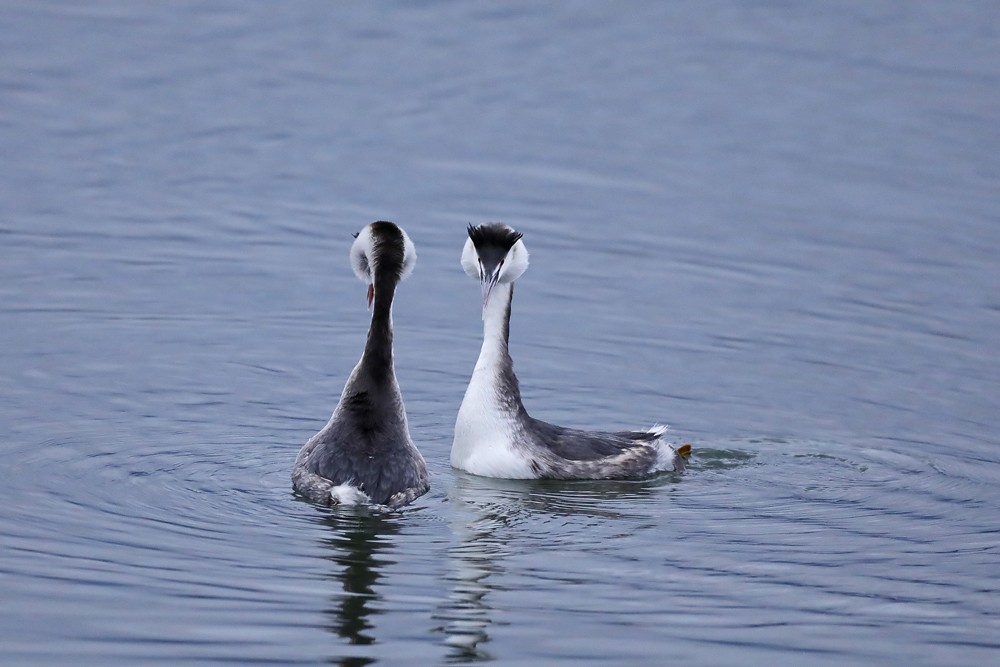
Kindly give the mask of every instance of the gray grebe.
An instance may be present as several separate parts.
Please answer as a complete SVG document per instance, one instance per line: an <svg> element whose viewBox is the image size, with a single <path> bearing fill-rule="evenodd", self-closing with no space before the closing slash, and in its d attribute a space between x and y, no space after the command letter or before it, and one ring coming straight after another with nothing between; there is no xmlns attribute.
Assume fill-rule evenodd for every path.
<svg viewBox="0 0 1000 667"><path fill-rule="evenodd" d="M306 443L297 456L292 474L293 486L302 495L323 504L376 504L395 508L409 503L429 489L426 463L409 436L406 414L393 368L391 307L396 287L413 269L416 259L415 248L406 233L393 223L381 221L367 225L357 236L349 254L355 274L368 285L368 305L374 309L363 355L348 379L339 402L326 426Z"/></svg>
<svg viewBox="0 0 1000 667"><path fill-rule="evenodd" d="M689 446L676 449L662 438L667 427L657 426L646 431L600 432L563 428L532 418L525 410L508 348L510 316L514 281L528 268L528 252L519 233L504 224L492 223L469 227L461 262L466 273L482 283L484 338L481 351L457 418L451 456L452 466L482 476L505 478L588 479L621 479L641 477L660 470L682 471Z"/></svg>

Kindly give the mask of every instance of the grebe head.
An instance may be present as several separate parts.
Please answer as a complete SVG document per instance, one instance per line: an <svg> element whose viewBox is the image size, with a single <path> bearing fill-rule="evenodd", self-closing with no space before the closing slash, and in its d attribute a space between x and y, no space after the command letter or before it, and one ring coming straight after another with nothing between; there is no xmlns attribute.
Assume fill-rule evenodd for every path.
<svg viewBox="0 0 1000 667"><path fill-rule="evenodd" d="M376 276L390 279L394 285L409 275L413 269L416 261L415 246L404 231L392 222L378 221L365 226L356 236L350 252L351 266L360 280L368 285L368 304L370 308L375 294Z"/></svg>
<svg viewBox="0 0 1000 667"><path fill-rule="evenodd" d="M477 226L469 225L468 230L469 237L464 246L461 261L463 268L468 275L479 280L482 288L484 314L493 288L498 284L512 283L524 273L528 266L529 254L522 240L523 235L504 223L485 223Z"/></svg>

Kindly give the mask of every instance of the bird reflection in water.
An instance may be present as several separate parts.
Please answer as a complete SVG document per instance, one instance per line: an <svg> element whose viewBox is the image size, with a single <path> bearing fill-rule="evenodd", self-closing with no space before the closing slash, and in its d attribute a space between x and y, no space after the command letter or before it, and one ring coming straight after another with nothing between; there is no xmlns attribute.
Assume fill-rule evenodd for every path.
<svg viewBox="0 0 1000 667"><path fill-rule="evenodd" d="M393 517L380 515L362 508L355 511L339 511L324 518L332 530L332 535L326 542L331 552L329 559L338 566L330 575L341 583L343 592L332 599L333 606L326 612L330 619L330 630L353 646L361 647L373 644L377 641L372 633L373 625L371 616L381 613L376 604L381 597L375 586L382 577L380 569L395 562L380 555L392 547L392 537L399 533L399 528ZM330 662L347 667L358 667L376 662L376 658L359 649L357 653L341 654L331 658Z"/></svg>
<svg viewBox="0 0 1000 667"><path fill-rule="evenodd" d="M453 517L452 532L454 541L448 552L450 592L447 599L433 616L444 623L435 629L446 636L445 643L452 649L447 661L452 664L492 661L498 658L486 649L497 613L490 601L490 593L503 590L504 562L512 552L535 540L545 539L550 548L553 535L544 529L549 522L557 519L564 530L573 525L586 532L594 525L607 525L628 517L634 512L641 517L649 508L641 509L641 503L661 497L679 480L679 475L670 474L639 481L594 481L570 483L533 480L505 480L458 474L449 497Z"/></svg>
<svg viewBox="0 0 1000 667"><path fill-rule="evenodd" d="M452 648L447 662L458 663L489 661L496 658L481 646L490 640L488 631L493 622L491 616L492 610L486 598L491 590L490 579L502 571L499 563L506 554L495 533L499 517L485 512L477 515L464 516L452 528L457 542L449 548L449 572L446 576L451 588L447 599L433 616L444 624L435 630L446 635L445 644Z"/></svg>

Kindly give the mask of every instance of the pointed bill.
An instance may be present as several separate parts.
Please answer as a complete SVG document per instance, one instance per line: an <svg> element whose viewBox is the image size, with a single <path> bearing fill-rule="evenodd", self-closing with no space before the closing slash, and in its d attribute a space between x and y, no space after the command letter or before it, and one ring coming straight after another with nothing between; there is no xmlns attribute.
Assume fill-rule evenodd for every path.
<svg viewBox="0 0 1000 667"><path fill-rule="evenodd" d="M500 266L493 273L492 275L484 275L481 282L483 302L482 303L482 316L485 320L485 314L492 291L498 282L500 271Z"/></svg>

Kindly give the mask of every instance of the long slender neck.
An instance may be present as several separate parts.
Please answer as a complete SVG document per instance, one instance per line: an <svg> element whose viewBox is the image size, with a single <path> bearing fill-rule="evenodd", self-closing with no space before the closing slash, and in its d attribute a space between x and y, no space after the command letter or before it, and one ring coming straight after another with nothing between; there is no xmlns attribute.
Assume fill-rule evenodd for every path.
<svg viewBox="0 0 1000 667"><path fill-rule="evenodd" d="M513 292L513 283L495 285L484 315L484 340L474 373L486 373L488 378L487 383L495 388L495 399L499 400L504 410L518 414L523 418L528 417L520 397L519 382L513 369L513 363L509 353L509 330Z"/></svg>
<svg viewBox="0 0 1000 667"><path fill-rule="evenodd" d="M362 359L362 363L370 372L373 379L392 376L393 364L392 348L393 338L391 310L396 284L392 278L377 273L374 282L374 299L373 312L364 353Z"/></svg>
<svg viewBox="0 0 1000 667"><path fill-rule="evenodd" d="M513 291L513 283L495 285L483 317L483 343L478 363L476 368L494 367L500 364L512 365L509 353L509 328Z"/></svg>

